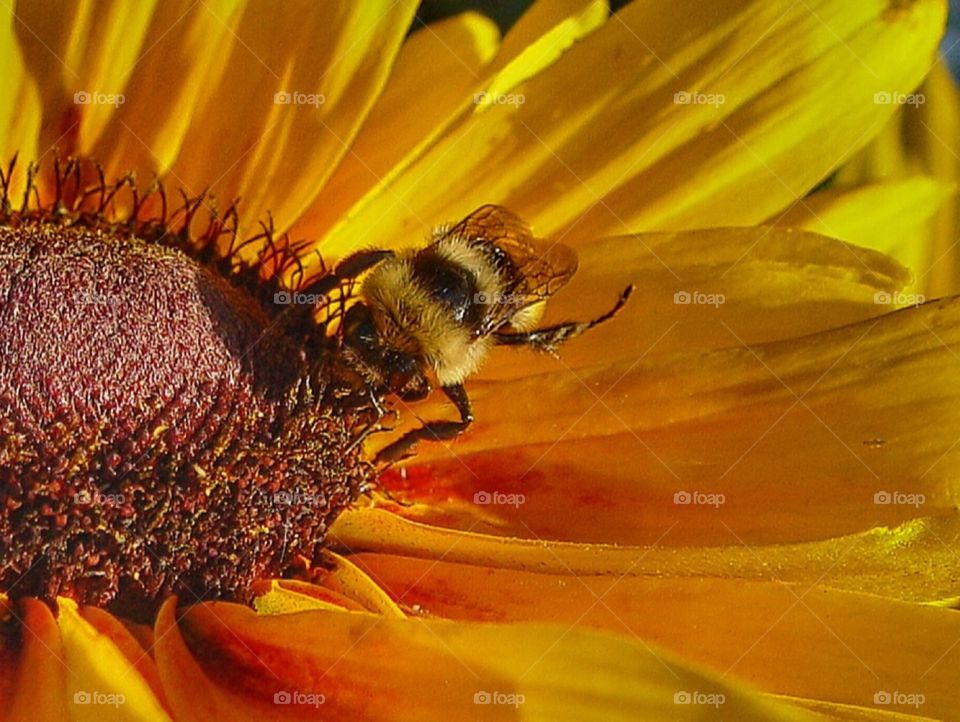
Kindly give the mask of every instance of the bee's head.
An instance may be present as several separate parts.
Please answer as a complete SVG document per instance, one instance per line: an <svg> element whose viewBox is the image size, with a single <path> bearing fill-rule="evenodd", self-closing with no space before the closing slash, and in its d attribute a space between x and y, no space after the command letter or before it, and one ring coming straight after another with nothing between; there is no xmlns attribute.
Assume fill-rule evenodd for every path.
<svg viewBox="0 0 960 722"><path fill-rule="evenodd" d="M426 365L422 356L392 345L377 323L376 318L367 305L359 303L351 307L344 320L344 342L354 358L359 373L378 390L394 394L405 400L418 400L426 397L432 389L426 370Z"/></svg>
<svg viewBox="0 0 960 722"><path fill-rule="evenodd" d="M431 384L425 372L422 360L405 352L394 349L386 349L383 354L383 364L382 369L386 376L387 384L390 391L405 400L419 400L424 398L431 392Z"/></svg>

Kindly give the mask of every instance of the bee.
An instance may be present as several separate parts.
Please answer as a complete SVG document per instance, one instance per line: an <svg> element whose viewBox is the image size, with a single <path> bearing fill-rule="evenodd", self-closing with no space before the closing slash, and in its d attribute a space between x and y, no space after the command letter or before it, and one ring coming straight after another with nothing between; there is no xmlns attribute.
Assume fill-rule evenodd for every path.
<svg viewBox="0 0 960 722"><path fill-rule="evenodd" d="M458 410L458 421L431 421L407 433L377 453L376 461L390 463L407 457L420 439L449 440L464 432L475 420L464 382L480 368L494 346L522 346L555 355L560 345L614 317L625 304L633 288L628 285L610 310L590 321L561 323L538 328L547 300L572 278L578 267L576 254L567 246L535 239L529 226L511 211L498 205L484 205L457 223L435 228L426 247L401 251L363 250L347 257L333 270L306 291L326 295L338 284L360 282L355 303L344 311L341 325L342 355L376 400L392 394L404 401L424 400L437 385Z"/></svg>

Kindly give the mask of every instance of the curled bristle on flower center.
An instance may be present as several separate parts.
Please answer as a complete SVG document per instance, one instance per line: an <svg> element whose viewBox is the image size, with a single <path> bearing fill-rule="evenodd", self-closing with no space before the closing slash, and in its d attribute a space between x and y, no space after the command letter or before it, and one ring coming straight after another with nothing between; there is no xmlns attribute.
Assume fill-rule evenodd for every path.
<svg viewBox="0 0 960 722"><path fill-rule="evenodd" d="M0 220L0 495L0 590L11 596L70 597L137 618L148 618L165 595L178 594L187 602L213 598L248 600L250 583L317 560L328 526L374 475L357 442L378 418L375 410L349 397L337 382L335 342L307 309L270 303L283 271L298 263L296 245L274 237L269 224L245 246L260 248L255 261L241 260L235 208L198 220L212 205L204 198L184 198L173 213L160 186L143 195L130 178L108 184L97 170L91 185L82 184L92 167L73 161L53 164L52 193L40 193L37 168L30 168L21 201L11 197L12 164L3 175Z"/></svg>

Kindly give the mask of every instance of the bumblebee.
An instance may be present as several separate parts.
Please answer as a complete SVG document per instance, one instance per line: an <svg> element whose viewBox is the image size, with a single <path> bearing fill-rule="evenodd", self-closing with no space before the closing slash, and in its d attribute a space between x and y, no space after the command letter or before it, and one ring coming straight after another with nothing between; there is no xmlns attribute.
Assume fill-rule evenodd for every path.
<svg viewBox="0 0 960 722"><path fill-rule="evenodd" d="M570 280L577 270L577 257L570 247L535 239L528 225L508 209L495 205L484 205L457 223L436 228L424 248L401 251L363 250L345 258L334 270L305 291L325 295L338 285L360 283L355 302L343 312L340 332L343 357L378 402L392 394L405 401L423 400L437 384L459 411L459 421L432 421L405 434L378 453L377 462L394 462L409 455L417 442L424 439L448 440L467 430L475 418L463 382L479 369L494 345L523 346L554 355L561 344L614 317L626 303L633 286L626 287L611 310L591 321L562 323L537 329L547 300Z"/></svg>

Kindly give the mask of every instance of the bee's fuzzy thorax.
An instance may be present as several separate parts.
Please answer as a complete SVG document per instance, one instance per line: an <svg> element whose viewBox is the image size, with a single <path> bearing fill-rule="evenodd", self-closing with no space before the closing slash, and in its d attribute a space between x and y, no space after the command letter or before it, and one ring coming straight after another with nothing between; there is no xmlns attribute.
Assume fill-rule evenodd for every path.
<svg viewBox="0 0 960 722"><path fill-rule="evenodd" d="M447 235L434 232L433 247L437 254L453 264L470 270L474 277L477 295L485 304L491 304L497 295L503 291L503 281L497 269L491 265L489 259L477 245L468 238L455 234Z"/></svg>
<svg viewBox="0 0 960 722"><path fill-rule="evenodd" d="M487 338L475 339L470 330L452 318L447 310L431 298L429 291L415 280L412 261L416 251L407 251L383 262L373 270L364 282L361 294L370 304L385 344L416 355L423 355L433 369L441 385L460 383L479 368L488 354L493 343ZM483 288L494 288L492 284Z"/></svg>

